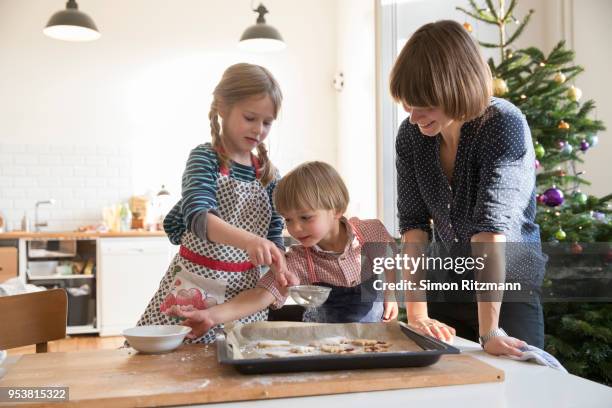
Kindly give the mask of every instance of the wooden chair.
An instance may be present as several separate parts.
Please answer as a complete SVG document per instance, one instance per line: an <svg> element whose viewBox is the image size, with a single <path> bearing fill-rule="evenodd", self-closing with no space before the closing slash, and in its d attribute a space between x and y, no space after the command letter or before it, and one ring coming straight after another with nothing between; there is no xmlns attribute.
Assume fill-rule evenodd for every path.
<svg viewBox="0 0 612 408"><path fill-rule="evenodd" d="M45 291L16 295L0 297L0 350L36 344L36 353L47 352L47 341L66 338L67 306L67 295L64 289L52 289Z"/></svg>

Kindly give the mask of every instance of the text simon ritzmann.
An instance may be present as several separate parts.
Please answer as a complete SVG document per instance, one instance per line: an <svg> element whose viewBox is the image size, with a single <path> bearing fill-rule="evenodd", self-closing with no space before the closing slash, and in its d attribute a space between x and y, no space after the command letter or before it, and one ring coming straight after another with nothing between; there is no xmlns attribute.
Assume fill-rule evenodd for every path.
<svg viewBox="0 0 612 408"><path fill-rule="evenodd" d="M375 280L373 286L375 290L384 291L426 290L435 291L456 291L460 290L460 286L458 282L435 282L425 279L416 282L403 279L397 282L385 282L381 280ZM520 291L522 287L520 282L480 282L473 280L463 280L461 283L461 290L468 291Z"/></svg>

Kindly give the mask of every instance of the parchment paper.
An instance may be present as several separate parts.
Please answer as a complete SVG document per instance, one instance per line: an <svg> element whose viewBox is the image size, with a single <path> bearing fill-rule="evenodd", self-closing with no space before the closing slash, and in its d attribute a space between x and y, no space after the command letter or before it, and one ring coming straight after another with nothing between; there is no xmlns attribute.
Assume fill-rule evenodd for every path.
<svg viewBox="0 0 612 408"><path fill-rule="evenodd" d="M391 343L390 352L416 352L424 350L402 332L397 322L383 323L357 323L335 324L290 322L257 322L244 325L240 323L226 324L225 328L226 338L229 353L234 359L257 358L266 358L266 352L271 352L287 349L274 347L263 349L257 349L256 344L261 341L272 340L288 340L292 346L307 346L314 341L332 338L343 337L350 340L357 339L369 339L385 341ZM321 352L314 352L306 355L329 354ZM289 356L302 357L306 354L296 354Z"/></svg>

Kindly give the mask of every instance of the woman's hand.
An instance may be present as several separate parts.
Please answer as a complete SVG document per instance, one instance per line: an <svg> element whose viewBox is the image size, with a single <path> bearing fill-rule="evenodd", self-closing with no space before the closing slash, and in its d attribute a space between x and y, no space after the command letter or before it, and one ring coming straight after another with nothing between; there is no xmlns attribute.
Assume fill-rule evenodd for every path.
<svg viewBox="0 0 612 408"><path fill-rule="evenodd" d="M274 243L267 239L257 236L253 236L253 238L248 241L244 249L248 254L251 263L256 266L263 265L271 265L275 262L280 262L281 258L285 259L280 250Z"/></svg>
<svg viewBox="0 0 612 408"><path fill-rule="evenodd" d="M189 327L193 330L185 336L190 339L196 339L202 336L210 330L216 324L211 316L210 309L198 310L189 305L190 306L183 306L173 309L177 316L185 318L181 325Z"/></svg>
<svg viewBox="0 0 612 408"><path fill-rule="evenodd" d="M386 322L393 320L397 318L399 309L398 306L397 302L393 301L384 301L383 321Z"/></svg>
<svg viewBox="0 0 612 408"><path fill-rule="evenodd" d="M514 356L521 357L522 351L518 348L527 346L527 343L523 341L513 337L507 336L497 336L489 339L485 344L483 348L487 353L498 356L499 355L509 355Z"/></svg>
<svg viewBox="0 0 612 408"><path fill-rule="evenodd" d="M427 316L412 319L408 318L408 325L415 330L424 334L438 339L448 343L452 343L456 333L455 329L437 320L430 318Z"/></svg>

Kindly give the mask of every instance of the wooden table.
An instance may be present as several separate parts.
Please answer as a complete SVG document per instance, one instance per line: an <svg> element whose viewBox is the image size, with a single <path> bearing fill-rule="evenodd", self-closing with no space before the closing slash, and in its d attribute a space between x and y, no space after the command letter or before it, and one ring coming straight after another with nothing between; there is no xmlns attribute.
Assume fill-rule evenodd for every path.
<svg viewBox="0 0 612 408"><path fill-rule="evenodd" d="M155 355L140 354L131 349L89 351L85 352L51 353L25 355L8 368L7 374L0 381L0 387L53 386L69 386L70 405L109 407L160 406L251 400L412 388L503 381L504 372L467 355L446 355L437 363L429 367L396 369L337 371L248 376L240 374L231 367L218 365L215 348L198 345L189 345L167 354ZM48 405L56 407L62 404L53 403Z"/></svg>

